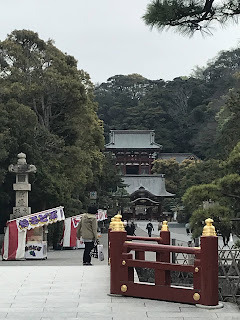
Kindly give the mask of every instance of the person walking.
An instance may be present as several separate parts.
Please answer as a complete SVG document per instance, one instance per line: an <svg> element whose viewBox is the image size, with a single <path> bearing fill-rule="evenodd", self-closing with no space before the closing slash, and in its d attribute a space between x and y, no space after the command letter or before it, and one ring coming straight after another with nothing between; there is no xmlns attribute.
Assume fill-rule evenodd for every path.
<svg viewBox="0 0 240 320"><path fill-rule="evenodd" d="M133 221L132 221L130 226L131 230L131 234L132 236L136 236L135 231L136 231L136 227Z"/></svg>
<svg viewBox="0 0 240 320"><path fill-rule="evenodd" d="M185 226L187 235L191 234L190 233L190 223L186 223Z"/></svg>
<svg viewBox="0 0 240 320"><path fill-rule="evenodd" d="M154 231L154 228L150 220L149 222L146 227L146 228L148 232L148 236L151 237L152 231L153 229Z"/></svg>
<svg viewBox="0 0 240 320"><path fill-rule="evenodd" d="M92 205L88 207L88 213L83 214L83 215L78 226L77 233L77 238L79 239L82 237L85 247L83 257L83 265L92 265L91 262L91 258L90 253L94 246L95 241L97 241L97 221L96 214L98 210L96 205Z"/></svg>

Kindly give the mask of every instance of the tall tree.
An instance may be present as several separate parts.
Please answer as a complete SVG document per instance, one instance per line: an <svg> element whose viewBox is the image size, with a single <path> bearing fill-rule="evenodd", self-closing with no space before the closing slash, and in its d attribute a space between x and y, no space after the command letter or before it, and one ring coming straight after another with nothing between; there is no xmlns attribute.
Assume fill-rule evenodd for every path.
<svg viewBox="0 0 240 320"><path fill-rule="evenodd" d="M62 204L66 206L66 214L71 215L75 209L80 209L83 204L86 187L102 169L102 162L103 156L101 151L104 141L102 124L97 115L97 107L93 95L93 86L87 73L77 68L77 62L73 57L63 53L55 47L52 40L44 41L40 39L37 33L27 30L14 30L5 40L0 42L0 102L3 107L0 117L0 122L6 122L5 126L0 128L0 142L4 147L0 155L3 160L1 168L6 175L6 161L16 161L16 155L20 152L26 152L28 163L35 163L38 172L32 180L33 188L30 199L34 211ZM14 121L10 122L5 121L14 112L15 116Z"/></svg>
<svg viewBox="0 0 240 320"><path fill-rule="evenodd" d="M221 24L225 24L230 21L236 22L240 13L240 5L238 0L228 0L221 2L214 0L152 0L148 6L145 14L143 17L145 23L151 27L157 27L160 31L171 27L183 34L191 35L196 31L204 31L211 34L211 25L217 22Z"/></svg>

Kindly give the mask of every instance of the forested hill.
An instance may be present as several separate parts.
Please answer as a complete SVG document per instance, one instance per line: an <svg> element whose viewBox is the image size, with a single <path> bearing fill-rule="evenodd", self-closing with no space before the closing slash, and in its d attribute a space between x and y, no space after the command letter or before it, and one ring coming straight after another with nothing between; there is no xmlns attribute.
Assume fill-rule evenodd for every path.
<svg viewBox="0 0 240 320"><path fill-rule="evenodd" d="M240 110L239 82L240 72L240 48L235 50L222 52L203 69L196 68L191 77L177 77L173 81L151 80L145 78L138 74L124 75L116 75L108 79L106 83L102 83L95 88L95 95L99 106L98 115L104 122L106 140L110 129L154 129L156 134L156 142L162 144L165 152L192 152L203 159L226 156L239 140L239 130L237 122Z"/></svg>

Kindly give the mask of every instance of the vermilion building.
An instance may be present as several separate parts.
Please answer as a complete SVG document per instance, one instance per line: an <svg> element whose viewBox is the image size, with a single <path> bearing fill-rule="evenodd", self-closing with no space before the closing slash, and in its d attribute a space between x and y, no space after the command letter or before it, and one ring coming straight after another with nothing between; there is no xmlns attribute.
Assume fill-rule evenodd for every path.
<svg viewBox="0 0 240 320"><path fill-rule="evenodd" d="M105 146L107 151L112 152L115 159L115 164L123 178L124 183L126 186L126 190L130 196L131 203L131 207L127 214L127 212L123 212L124 218L151 219L158 219L162 217L162 213L161 202L164 197L172 197L175 195L166 191L165 184L165 179L163 174L151 174L152 165L154 160L160 157L162 145L155 143L155 135L153 130L111 130L109 143Z"/></svg>

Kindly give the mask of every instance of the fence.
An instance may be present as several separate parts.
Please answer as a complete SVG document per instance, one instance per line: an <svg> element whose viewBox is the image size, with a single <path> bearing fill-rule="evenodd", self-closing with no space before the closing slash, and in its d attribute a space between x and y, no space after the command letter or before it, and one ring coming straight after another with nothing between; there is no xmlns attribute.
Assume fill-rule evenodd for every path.
<svg viewBox="0 0 240 320"><path fill-rule="evenodd" d="M218 255L217 250L218 240L213 231L212 221L210 218L205 228L205 234L201 238L201 248L196 248L173 246L170 245L170 235L166 223L160 234L160 238L153 238L159 244L152 244L142 243L153 240L145 237L131 237L126 235L121 221L121 216L117 215L110 228L113 230L109 232L110 244L110 273L111 285L110 290L112 294L120 294L130 296L172 301L215 306L218 304L218 279L217 275L218 261ZM171 272L177 272L175 271L193 273L193 287L184 286L186 287L175 286L171 281ZM146 283L136 282L134 278L134 268L146 268L154 270L154 284ZM185 254L189 254L195 257L192 261L192 264L179 264L170 262L170 256L172 252ZM145 259L145 252L153 252L156 256L156 261L150 261ZM132 251L135 251L135 259L133 256ZM143 242L134 242L136 240Z"/></svg>
<svg viewBox="0 0 240 320"><path fill-rule="evenodd" d="M219 300L224 301L230 301L236 303L240 305L240 250L235 248L233 246L229 247L224 247L222 248L218 247L218 277L219 287L218 285ZM180 285L193 286L193 278L191 274L177 271L172 274L172 282L176 285ZM173 262L179 264L189 264L192 258L185 254L177 254L173 253L172 258ZM187 242L179 241L172 239L172 244L180 246L188 246ZM145 279L147 279L149 275L145 275Z"/></svg>

